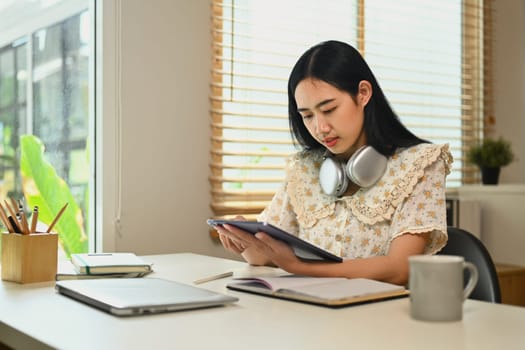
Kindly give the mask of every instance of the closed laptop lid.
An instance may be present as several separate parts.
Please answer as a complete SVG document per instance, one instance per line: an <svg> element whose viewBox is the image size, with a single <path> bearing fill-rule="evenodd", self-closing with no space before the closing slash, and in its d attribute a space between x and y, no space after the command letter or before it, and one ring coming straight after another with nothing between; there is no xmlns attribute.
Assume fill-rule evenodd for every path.
<svg viewBox="0 0 525 350"><path fill-rule="evenodd" d="M156 278L109 278L103 279L66 280L56 282L56 289L59 293L118 316L127 316L156 313L216 306L236 302L238 298L177 282Z"/></svg>

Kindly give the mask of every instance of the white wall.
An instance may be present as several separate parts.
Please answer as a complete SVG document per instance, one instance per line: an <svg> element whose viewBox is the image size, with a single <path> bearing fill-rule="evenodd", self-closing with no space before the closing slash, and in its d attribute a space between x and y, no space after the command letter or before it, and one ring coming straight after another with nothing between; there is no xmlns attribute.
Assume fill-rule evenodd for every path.
<svg viewBox="0 0 525 350"><path fill-rule="evenodd" d="M494 32L493 50L494 70L494 93L496 128L496 135L505 137L511 141L513 149L517 157L517 161L502 169L500 183L525 183L525 45L525 0L499 0L493 2L495 12L493 28Z"/></svg>
<svg viewBox="0 0 525 350"><path fill-rule="evenodd" d="M476 203L481 210L481 217L478 217L479 223L476 231L470 231L478 236L484 244L494 261L498 263L512 264L525 266L525 256L522 249L525 245L525 236L523 233L523 227L525 227L525 218L523 215L523 204L525 200L525 184L500 184L496 186L468 185L458 189L458 196L461 203ZM472 216L472 213L466 213L465 217ZM460 216L463 218L462 212L460 207Z"/></svg>
<svg viewBox="0 0 525 350"><path fill-rule="evenodd" d="M104 6L114 10L114 18L104 17L104 25L111 27L120 25L121 33L116 43L106 37L103 60L108 68L116 62L116 71L105 71L104 110L108 125L102 137L105 148L103 176L106 184L100 195L106 205L104 209L104 250L133 251L141 254L189 251L219 256L230 256L209 238L205 219L210 216L208 173L209 141L208 90L210 62L210 0L104 0ZM496 125L496 133L510 139L519 160L502 170L501 182L525 182L525 101L524 97L525 67L525 0L497 0L495 4L494 42L495 84L494 90ZM114 220L118 215L118 197L121 198L120 233L115 228ZM111 122L114 113L120 115L121 128ZM121 157L121 193L119 197L118 161ZM115 140L115 135L122 138L121 152ZM121 75L121 90L115 83ZM114 101L121 93L121 104ZM122 48L118 55L118 40Z"/></svg>
<svg viewBox="0 0 525 350"><path fill-rule="evenodd" d="M180 252L188 251L221 256L228 256L221 247L210 239L205 221L210 215L208 174L209 140L208 86L211 62L210 27L210 2L201 0L157 0L153 1L133 0L103 2L106 10L104 21L107 31L114 34L112 46L105 46L103 59L107 67L113 66L113 73L108 69L106 79L117 79L114 87L109 81L104 94L105 104L110 105L104 118L116 118L115 128L120 128L120 134L110 126L104 130L104 175L107 184L101 196L106 196L104 214L104 250L131 251L142 254ZM119 215L120 206L120 227L115 230L115 220ZM111 42L111 34L107 39Z"/></svg>

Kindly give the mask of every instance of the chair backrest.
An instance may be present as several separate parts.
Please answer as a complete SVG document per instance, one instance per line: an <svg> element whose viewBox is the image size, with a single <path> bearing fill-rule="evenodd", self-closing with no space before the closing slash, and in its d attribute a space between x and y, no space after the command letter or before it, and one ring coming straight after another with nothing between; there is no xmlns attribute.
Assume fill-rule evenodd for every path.
<svg viewBox="0 0 525 350"><path fill-rule="evenodd" d="M486 248L480 240L472 234L459 228L449 226L447 230L448 236L448 241L446 245L438 254L445 255L456 255L463 256L465 260L471 262L477 267L479 274L479 279L475 288L468 298L496 303L500 303L501 299L500 288L495 266Z"/></svg>

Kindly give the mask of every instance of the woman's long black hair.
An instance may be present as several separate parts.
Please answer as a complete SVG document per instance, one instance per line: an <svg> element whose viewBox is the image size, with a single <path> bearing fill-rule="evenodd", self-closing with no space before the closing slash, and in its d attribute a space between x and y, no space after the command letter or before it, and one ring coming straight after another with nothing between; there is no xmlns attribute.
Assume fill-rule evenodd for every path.
<svg viewBox="0 0 525 350"><path fill-rule="evenodd" d="M307 150L325 148L312 137L305 126L301 116L297 110L297 104L295 100L295 91L297 86L303 79L310 78L320 80L350 94L355 100L358 92L358 84L363 80L370 82L372 89L372 95L364 110L364 131L366 136L367 144L372 146L379 152L386 156L392 155L398 147L409 147L426 141L417 137L406 128L401 122L390 106L370 68L358 51L348 44L337 41L326 41L312 47L301 56L291 72L288 83L289 117L289 122L293 140Z"/></svg>

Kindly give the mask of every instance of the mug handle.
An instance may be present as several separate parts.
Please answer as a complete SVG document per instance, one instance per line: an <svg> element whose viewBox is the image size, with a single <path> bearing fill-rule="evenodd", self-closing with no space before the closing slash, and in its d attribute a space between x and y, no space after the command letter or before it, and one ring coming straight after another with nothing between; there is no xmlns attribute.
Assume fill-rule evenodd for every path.
<svg viewBox="0 0 525 350"><path fill-rule="evenodd" d="M471 294L475 287L478 281L478 277L479 277L478 271L475 265L469 262L465 261L463 266L465 270L466 269L469 270L469 280L467 284L464 289L464 300L466 300L470 294Z"/></svg>

